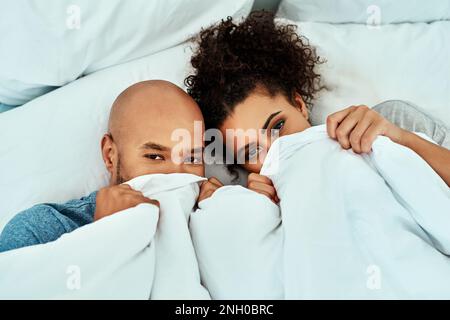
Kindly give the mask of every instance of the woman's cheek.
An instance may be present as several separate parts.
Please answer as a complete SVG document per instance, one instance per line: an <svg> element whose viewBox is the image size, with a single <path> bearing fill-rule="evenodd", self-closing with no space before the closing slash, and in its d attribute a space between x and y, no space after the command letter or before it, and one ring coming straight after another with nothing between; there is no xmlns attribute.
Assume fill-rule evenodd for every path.
<svg viewBox="0 0 450 320"><path fill-rule="evenodd" d="M251 173L259 173L261 170L263 162L263 160L258 160L258 162L256 163L250 163L252 164L247 163L244 167L245 170Z"/></svg>
<svg viewBox="0 0 450 320"><path fill-rule="evenodd" d="M281 130L280 135L281 136L292 134L296 133L301 132L310 127L309 123L308 123L304 118L302 122L300 118L299 120L294 122L293 124L292 122L288 125L287 123L283 128L283 130Z"/></svg>

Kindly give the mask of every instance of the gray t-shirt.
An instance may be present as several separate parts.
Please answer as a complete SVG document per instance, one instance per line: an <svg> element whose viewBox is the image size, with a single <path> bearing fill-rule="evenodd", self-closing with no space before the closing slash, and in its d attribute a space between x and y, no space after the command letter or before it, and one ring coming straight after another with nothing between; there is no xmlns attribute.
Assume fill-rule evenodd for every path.
<svg viewBox="0 0 450 320"><path fill-rule="evenodd" d="M416 132L420 132L425 134L438 144L450 150L450 128L448 127L442 122L428 115L416 105L405 101L397 100L389 100L375 106L372 108L388 120L398 126L406 130Z"/></svg>

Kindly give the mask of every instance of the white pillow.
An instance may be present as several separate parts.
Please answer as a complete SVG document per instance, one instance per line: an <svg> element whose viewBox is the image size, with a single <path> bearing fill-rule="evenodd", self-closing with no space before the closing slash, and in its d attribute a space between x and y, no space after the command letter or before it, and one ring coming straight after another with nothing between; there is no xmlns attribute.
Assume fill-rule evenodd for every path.
<svg viewBox="0 0 450 320"><path fill-rule="evenodd" d="M378 29L371 29L363 25L350 24L342 25L304 22L306 23L297 23L299 27L298 32L308 38L311 44L317 47L319 55L328 61L317 69L328 89L321 92L314 104L312 112L312 122L316 124L324 123L328 114L352 105L365 104L372 106L386 100L397 99L404 100L414 103L431 115L450 126L450 21L441 21L428 24L424 23L387 25L382 26Z"/></svg>
<svg viewBox="0 0 450 320"><path fill-rule="evenodd" d="M100 139L106 131L110 108L117 95L131 84L148 79L164 79L183 87L183 82L188 72L189 59L192 53L190 44L184 44L160 52L153 55L103 70L82 78L36 99L19 108L0 114L0 169L1 167L0 193L5 201L0 201L0 232L4 226L16 213L38 203L49 202L63 203L71 199L79 198L108 184L109 175L105 168L100 151ZM222 165L206 166L207 176L217 176L225 184L231 183L232 178Z"/></svg>
<svg viewBox="0 0 450 320"><path fill-rule="evenodd" d="M112 103L120 92L133 83L146 79L157 78L168 80L181 85L188 56L183 46L179 46L151 56L97 72L38 98L19 108L0 114L0 165L2 172L0 182L0 193L5 201L0 202L0 228L16 213L37 203L46 202L62 202L85 195L107 184L109 177L101 158L100 149L100 137L106 132L109 112Z"/></svg>
<svg viewBox="0 0 450 320"><path fill-rule="evenodd" d="M145 56L181 43L204 27L228 16L240 17L249 14L254 0L217 1L201 0L184 1L180 0L133 0L132 2L123 0L65 0L51 1L29 0L16 0L3 2L0 16L0 103L12 105L20 105L55 88L66 84L82 76L104 68Z"/></svg>
<svg viewBox="0 0 450 320"><path fill-rule="evenodd" d="M282 0L278 10L277 15L280 17L298 21L324 22L331 23L356 23L381 24L405 22L429 22L439 20L450 19L450 0L444 0L369 0Z"/></svg>

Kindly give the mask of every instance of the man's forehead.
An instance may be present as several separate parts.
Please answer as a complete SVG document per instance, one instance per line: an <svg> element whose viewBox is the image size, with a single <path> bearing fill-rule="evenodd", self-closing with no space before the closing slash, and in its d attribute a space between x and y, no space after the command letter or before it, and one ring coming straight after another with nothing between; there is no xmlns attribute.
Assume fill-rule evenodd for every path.
<svg viewBox="0 0 450 320"><path fill-rule="evenodd" d="M199 147L203 147L203 130L199 129L195 130L193 123L190 128L182 127L182 128L160 125L154 123L146 126L141 131L136 127L129 131L128 132L128 136L135 146L141 148L150 142L156 144L170 148L172 148L176 145L183 145L188 148Z"/></svg>
<svg viewBox="0 0 450 320"><path fill-rule="evenodd" d="M160 83L150 87L146 87L134 92L131 96L126 99L122 99L122 103L127 102L116 108L114 127L112 133L123 135L125 139L135 147L139 147L148 141L152 141L161 145L172 147L177 144L180 144L180 140L173 139L181 129L184 133L185 139L184 143L190 142L193 146L193 138L199 134L203 135L203 119L200 111L198 107L192 99L186 97L186 94L178 88L168 88L168 92L159 90Z"/></svg>

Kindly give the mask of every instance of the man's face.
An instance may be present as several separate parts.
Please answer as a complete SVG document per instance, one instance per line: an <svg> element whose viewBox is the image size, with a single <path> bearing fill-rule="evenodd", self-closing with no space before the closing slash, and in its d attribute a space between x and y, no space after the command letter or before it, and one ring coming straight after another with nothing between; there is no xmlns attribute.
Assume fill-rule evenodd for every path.
<svg viewBox="0 0 450 320"><path fill-rule="evenodd" d="M106 165L111 174L111 184L119 184L139 176L149 174L187 173L204 176L203 152L204 146L203 136L204 128L203 119L200 111L193 100L181 97L174 97L161 95L152 95L151 106L149 106L149 97L144 97L137 101L133 101L133 107L129 108L122 114L109 135L105 135L102 142L102 150Z"/></svg>
<svg viewBox="0 0 450 320"><path fill-rule="evenodd" d="M161 120L154 123L159 125L149 125L138 132L134 130L130 134L126 143L118 147L118 154L115 175L115 185L129 180L135 177L147 174L164 173L189 173L204 177L203 150L204 146L202 137L203 133L203 122L198 122L197 127L197 135L201 137L198 139L194 133L194 123L185 123L183 129L187 136L182 139L174 140L178 129ZM171 133L175 133L173 137Z"/></svg>

